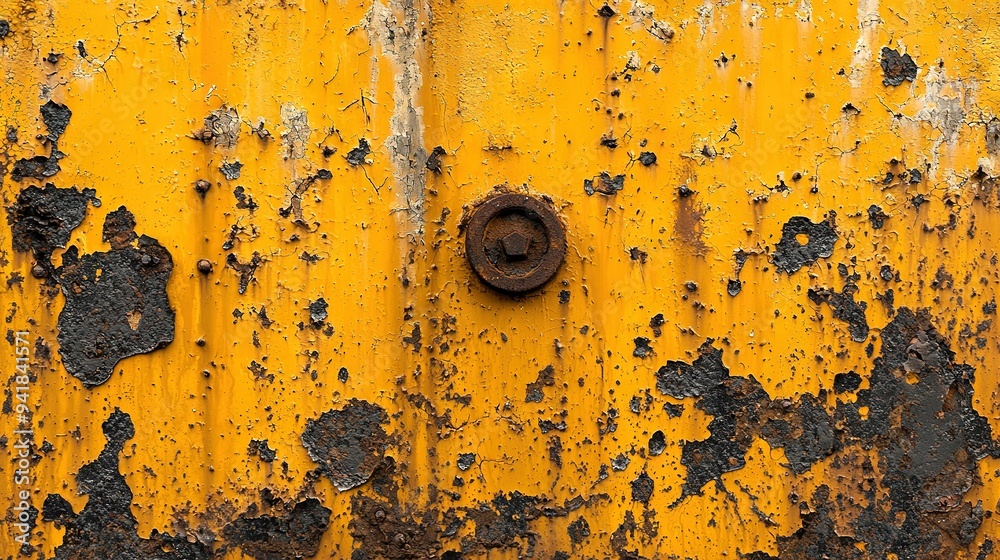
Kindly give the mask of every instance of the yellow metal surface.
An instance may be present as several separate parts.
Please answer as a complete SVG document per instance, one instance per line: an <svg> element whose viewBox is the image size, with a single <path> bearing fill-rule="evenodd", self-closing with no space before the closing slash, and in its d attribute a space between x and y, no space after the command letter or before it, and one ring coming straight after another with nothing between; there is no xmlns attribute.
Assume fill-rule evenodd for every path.
<svg viewBox="0 0 1000 560"><path fill-rule="evenodd" d="M109 489L81 483L90 465L119 456L101 430L117 408L131 419L135 434L121 443L119 471L129 488L134 539L120 549L152 542L137 558L181 558L158 534L176 536L210 558L722 558L989 558L1000 530L998 355L995 320L1000 199L994 184L1000 150L998 6L985 2L844 0L776 2L661 0L611 2L250 0L82 1L6 0L0 7L3 84L0 88L2 191L9 220L0 231L0 289L8 343L0 343L5 395L0 496L7 496L0 557L97 558L66 536L103 535L83 519L36 520L19 542L20 491L39 512L50 494L60 494L79 515ZM32 275L37 255L16 250L17 198L28 185L93 188L98 199L66 242L84 255L113 250L102 234L106 216L124 206L173 259L166 292L175 315L170 344L120 360L107 380L89 388L67 370L57 335L71 283ZM462 224L473 204L499 188L549 197L567 231L568 255L555 280L528 296L507 296L483 286L465 259ZM384 410L385 443L363 449L379 467L354 488L340 490L302 442L311 422L366 401ZM797 215L836 233L831 250L791 271L778 242ZM46 178L12 177L18 160L52 153L39 110L49 99L73 112L58 143L60 171ZM311 496L328 509L329 524L307 537L288 523L269 527L274 546L255 541L245 521L280 518ZM729 379L687 367L712 348L720 349ZM30 482L17 482L19 429L31 433ZM31 379L18 390L17 349L29 348ZM601 183L624 178L620 192L587 194L585 180ZM87 305L128 315L114 298ZM790 229L790 238L808 247L818 239ZM55 249L53 265L66 264L64 248ZM888 349L882 334L902 332Z"/></svg>

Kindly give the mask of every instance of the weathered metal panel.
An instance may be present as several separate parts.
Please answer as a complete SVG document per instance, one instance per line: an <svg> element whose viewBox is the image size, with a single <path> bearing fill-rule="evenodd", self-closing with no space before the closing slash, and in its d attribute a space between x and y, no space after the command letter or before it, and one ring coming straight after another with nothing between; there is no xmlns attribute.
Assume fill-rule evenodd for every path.
<svg viewBox="0 0 1000 560"><path fill-rule="evenodd" d="M994 555L1000 494L996 235L1000 232L997 5L985 2L844 0L740 1L480 1L182 0L117 2L10 0L1 5L0 180L7 220L0 230L0 304L4 315L1 495L6 496L0 558L153 558L988 558ZM551 282L527 295L500 293L483 284L466 259L464 226L479 203L496 192L527 193L554 208L566 238L566 257Z"/></svg>

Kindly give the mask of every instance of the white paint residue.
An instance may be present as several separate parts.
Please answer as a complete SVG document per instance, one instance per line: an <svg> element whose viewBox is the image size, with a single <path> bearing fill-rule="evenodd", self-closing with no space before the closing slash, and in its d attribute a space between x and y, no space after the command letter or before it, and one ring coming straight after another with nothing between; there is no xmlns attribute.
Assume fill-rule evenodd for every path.
<svg viewBox="0 0 1000 560"><path fill-rule="evenodd" d="M848 77L850 85L859 88L873 58L871 47L878 26L882 21L878 13L879 7L879 0L859 0L858 13L859 37L854 49L851 65L851 71Z"/></svg>
<svg viewBox="0 0 1000 560"><path fill-rule="evenodd" d="M656 38L664 42L669 42L673 39L675 32L672 26L667 21L654 19L654 8L645 3L640 0L634 0L628 14L634 25L640 25Z"/></svg>
<svg viewBox="0 0 1000 560"><path fill-rule="evenodd" d="M306 111L290 103L286 103L280 107L280 115L284 129L281 134L284 151L283 158L293 160L302 159L305 155L305 151L311 131L309 127Z"/></svg>
<svg viewBox="0 0 1000 560"><path fill-rule="evenodd" d="M389 0L389 6L376 0L359 26L367 31L371 44L381 46L381 51L392 63L394 72L393 113L390 119L390 133L385 145L392 162L396 196L402 218L402 235L413 242L424 232L424 199L425 177L423 166L427 156L423 143L424 128L421 108L418 103L422 77L418 56L421 32L420 21L421 12L429 12L425 3L422 8L416 4L418 0ZM378 54L373 54L373 92L377 78Z"/></svg>
<svg viewBox="0 0 1000 560"><path fill-rule="evenodd" d="M697 22L700 29L700 39L704 39L709 26L712 22L715 5L711 0L706 0L704 4L695 8L695 10L698 15Z"/></svg>
<svg viewBox="0 0 1000 560"><path fill-rule="evenodd" d="M633 51L628 51L626 56L625 71L635 71L639 69L641 65L641 61L639 56L637 52Z"/></svg>
<svg viewBox="0 0 1000 560"><path fill-rule="evenodd" d="M950 80L946 77L944 69L934 64L928 71L924 81L926 89L925 93L919 100L920 109L915 116L915 120L925 122L941 132L942 136L938 144L943 142L952 143L957 140L959 131L965 122L966 108L971 107L974 103L976 84L974 80L964 81L960 79Z"/></svg>
<svg viewBox="0 0 1000 560"><path fill-rule="evenodd" d="M813 11L811 0L801 0L795 14L800 21L804 23L811 21L812 17L812 9Z"/></svg>
<svg viewBox="0 0 1000 560"><path fill-rule="evenodd" d="M767 16L764 9L760 4L743 1L741 5L741 9L743 13L744 18L750 23L751 27L757 26L760 20Z"/></svg>

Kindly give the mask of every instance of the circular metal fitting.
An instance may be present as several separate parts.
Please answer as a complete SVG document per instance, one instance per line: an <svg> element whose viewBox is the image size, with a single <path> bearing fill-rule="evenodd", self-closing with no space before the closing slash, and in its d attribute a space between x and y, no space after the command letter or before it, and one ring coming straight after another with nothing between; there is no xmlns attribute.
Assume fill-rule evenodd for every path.
<svg viewBox="0 0 1000 560"><path fill-rule="evenodd" d="M539 288L554 276L564 259L566 251L566 240L562 225L551 206L539 199L524 194L506 193L490 198L477 207L469 221L466 232L466 254L474 271L485 283L498 290L513 293L523 293Z"/></svg>

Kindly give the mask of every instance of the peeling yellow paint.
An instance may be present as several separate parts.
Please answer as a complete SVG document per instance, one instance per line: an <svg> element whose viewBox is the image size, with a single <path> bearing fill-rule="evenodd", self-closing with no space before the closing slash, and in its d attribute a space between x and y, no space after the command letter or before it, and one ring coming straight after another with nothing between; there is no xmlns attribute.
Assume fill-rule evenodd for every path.
<svg viewBox="0 0 1000 560"><path fill-rule="evenodd" d="M544 497L559 507L577 497L594 500L570 513L531 519L535 557L605 558L627 550L648 558L735 558L758 550L777 556L821 486L844 498L833 517L839 536L855 538L857 513L888 490L864 486L858 465L868 458L876 479L886 471L877 451L855 443L794 474L786 450L753 437L742 465L685 497L684 443L708 439L712 414L657 390L657 370L670 360L691 363L710 338L733 377L755 378L774 402L814 396L828 412L858 396L833 392L836 373L858 372L863 392L882 349L881 332L901 308L926 309L960 363L975 367L972 402L1000 440L996 316L984 311L996 297L1000 201L997 197L998 7L981 2L802 0L765 4L729 1L657 0L599 3L566 0L545 2L167 0L99 3L21 0L0 6L11 32L0 40L0 127L17 131L0 144L4 206L11 206L27 185L94 188L100 201L68 241L84 254L110 250L101 233L105 215L124 205L136 216L136 233L156 238L174 258L167 292L176 315L174 340L167 347L120 361L108 382L88 390L61 365L56 334L65 295L32 275L33 256L13 250L11 227L0 232L0 303L7 330L30 332L34 375L30 393L35 448L52 444L32 465L31 503L40 510L47 494L62 494L78 513L87 502L73 476L106 447L100 426L117 407L131 416L137 434L125 445L121 462L142 538L154 530L222 543L224 523L264 500L261 489L289 501L315 495L332 513L316 558L347 558L364 544L352 535L353 497L375 495L370 483L344 492L320 475L301 441L306 422L357 398L385 408L402 509L415 519L432 510L443 531L448 509L470 514L502 492ZM500 184L551 197L566 227L569 251L557 278L536 293L514 297L492 292L471 272L464 254L463 213ZM839 234L831 255L788 275L772 262L784 225L794 216L833 223ZM957 558L975 558L997 534L1000 458L986 456L960 499L990 512ZM50 99L72 109L72 120L58 143L61 171L44 180L10 178L16 160L47 153L39 107ZM809 298L810 287L842 291L856 273L854 300L865 303L869 334L859 343L829 305ZM467 557L515 558L530 548L522 537L488 554L475 547L477 524L468 521L418 558L471 547ZM913 56L916 79L887 87L879 59L883 46ZM66 530L40 518L30 540L46 558L54 556ZM605 173L625 176L621 193L587 195L582 184ZM550 364L555 378L540 401L526 402L525 389ZM633 482L645 472L655 487L647 504L632 500ZM0 427L13 460L17 414L4 412ZM0 557L17 554L9 503ZM619 550L611 544L628 511L637 525ZM252 440L266 440L277 455L273 463L247 452ZM0 467L0 497L17 489L7 460ZM15 365L14 345L0 344L5 381ZM241 294L239 264L261 261ZM312 319L309 306L320 297L329 304L325 320ZM658 429L666 436L662 454L649 453L649 440ZM637 336L650 339L651 357L634 357ZM590 533L574 540L569 529L582 516ZM436 146L443 148L438 173L425 164ZM888 217L875 229L868 214L874 204ZM349 160L362 141L372 148L358 164ZM222 167L239 162L239 178L227 179ZM473 467L459 470L458 457L474 452ZM662 335L654 335L649 322L663 313ZM923 377L907 370L899 378L918 386ZM656 153L656 164L640 164L641 152ZM214 264L208 275L195 268L200 258ZM194 186L201 179L212 185L202 198ZM620 471L611 466L619 454L630 459ZM663 404L685 406L675 418ZM566 428L542 430L544 420ZM142 315L127 316L134 331Z"/></svg>

